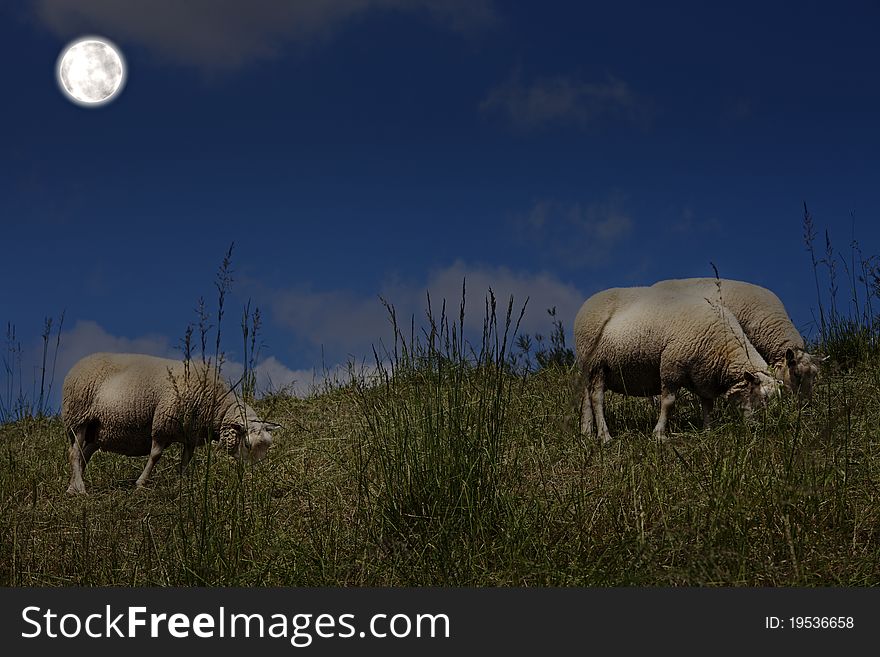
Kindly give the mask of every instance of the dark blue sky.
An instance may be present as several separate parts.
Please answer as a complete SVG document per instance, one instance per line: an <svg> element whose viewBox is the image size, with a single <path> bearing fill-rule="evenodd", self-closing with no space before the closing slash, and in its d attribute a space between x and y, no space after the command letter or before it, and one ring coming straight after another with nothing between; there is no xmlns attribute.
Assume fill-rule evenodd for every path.
<svg viewBox="0 0 880 657"><path fill-rule="evenodd" d="M599 288L710 274L713 261L723 276L762 283L779 293L798 327L809 334L817 296L802 236L803 201L848 259L853 227L866 257L879 252L880 42L875 34L880 12L875 3L737 3L724 9L708 3L621 2L595 9L576 2L493 2L489 0L341 0L113 3L102 0L39 0L0 8L0 46L7 62L0 155L0 218L2 225L0 319L14 323L26 354L34 353L43 318L67 310L58 379L75 359L98 348L173 353L201 295L213 303L213 275L233 240L235 279L225 327L231 359L241 355L235 335L242 306L249 298L264 311L265 370L277 385L321 363L332 365L369 354L369 344L389 334L379 293L407 314L421 312L425 291L455 299L466 276L476 321L485 289L530 299L525 329L548 331L545 308L555 305L568 329L580 303ZM128 65L127 85L116 101L92 110L74 105L57 89L55 61L67 42L86 33L105 36L121 47Z"/></svg>

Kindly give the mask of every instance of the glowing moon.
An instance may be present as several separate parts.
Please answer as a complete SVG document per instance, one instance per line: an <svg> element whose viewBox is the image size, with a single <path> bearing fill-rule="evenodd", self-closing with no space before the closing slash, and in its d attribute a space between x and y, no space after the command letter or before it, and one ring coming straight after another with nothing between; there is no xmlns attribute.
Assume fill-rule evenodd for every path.
<svg viewBox="0 0 880 657"><path fill-rule="evenodd" d="M69 99L80 105L94 107L108 103L116 97L124 86L126 74L125 63L119 50L108 40L98 37L86 37L73 42L64 49L58 60L57 69L57 77L59 86Z"/></svg>

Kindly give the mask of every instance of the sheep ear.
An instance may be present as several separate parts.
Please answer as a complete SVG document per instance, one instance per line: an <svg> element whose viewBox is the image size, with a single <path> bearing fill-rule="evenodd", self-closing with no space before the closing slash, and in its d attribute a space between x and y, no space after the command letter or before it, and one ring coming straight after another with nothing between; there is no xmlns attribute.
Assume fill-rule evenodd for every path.
<svg viewBox="0 0 880 657"><path fill-rule="evenodd" d="M790 366L794 366L796 363L795 353L793 349L787 347L785 354L786 363Z"/></svg>
<svg viewBox="0 0 880 657"><path fill-rule="evenodd" d="M267 421L263 421L262 424L265 429L270 432L279 429L283 429L283 426L277 423Z"/></svg>
<svg viewBox="0 0 880 657"><path fill-rule="evenodd" d="M756 379L755 375L748 371L747 370L744 374L744 380L750 384L753 384L757 382L757 377Z"/></svg>

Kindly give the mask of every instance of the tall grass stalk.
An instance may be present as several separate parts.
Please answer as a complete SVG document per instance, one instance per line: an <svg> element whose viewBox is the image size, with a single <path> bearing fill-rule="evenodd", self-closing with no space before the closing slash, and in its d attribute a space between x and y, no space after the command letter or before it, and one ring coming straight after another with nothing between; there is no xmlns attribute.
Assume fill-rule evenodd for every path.
<svg viewBox="0 0 880 657"><path fill-rule="evenodd" d="M865 258L855 237L854 216L850 246L849 263L843 254L835 254L830 232L825 229L825 249L823 258L817 260L813 244L816 229L811 215L804 204L804 237L810 257L816 287L820 332L818 339L814 341L814 348L832 358L832 367L850 369L863 362L876 360L880 354L876 318L874 314L874 298L880 294L880 278L875 257ZM837 303L838 290L837 263L842 265L849 288L849 300L845 312L839 309ZM826 272L827 292L824 296L821 292L819 270L821 265Z"/></svg>
<svg viewBox="0 0 880 657"><path fill-rule="evenodd" d="M21 343L16 336L16 326L11 322L7 322L6 343L6 351L3 357L3 369L5 381L5 391L0 397L0 423L31 417L45 417L54 410L50 407L50 398L55 379L55 373L60 345L64 319L64 312L62 312L56 326L54 347L51 340L54 320L50 317L44 318L44 326L41 336L42 347L40 363L34 366L31 392L25 393L22 361L24 354Z"/></svg>

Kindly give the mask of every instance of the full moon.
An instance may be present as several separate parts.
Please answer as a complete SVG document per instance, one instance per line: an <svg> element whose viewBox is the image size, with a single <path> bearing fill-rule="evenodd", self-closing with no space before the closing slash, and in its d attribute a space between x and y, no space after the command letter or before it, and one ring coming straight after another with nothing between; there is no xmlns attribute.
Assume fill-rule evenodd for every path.
<svg viewBox="0 0 880 657"><path fill-rule="evenodd" d="M87 37L72 42L62 52L58 60L57 75L59 86L69 99L80 105L94 107L110 102L118 95L124 85L126 75L124 59L118 49L108 40L98 37Z"/></svg>

